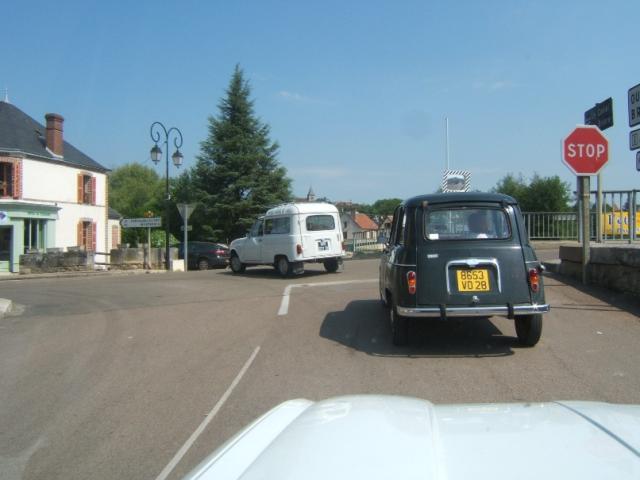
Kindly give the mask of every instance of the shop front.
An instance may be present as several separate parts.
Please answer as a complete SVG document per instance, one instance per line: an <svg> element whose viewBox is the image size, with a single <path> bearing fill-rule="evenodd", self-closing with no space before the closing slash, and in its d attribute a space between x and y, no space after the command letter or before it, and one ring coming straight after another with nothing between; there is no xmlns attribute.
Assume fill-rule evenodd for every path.
<svg viewBox="0 0 640 480"><path fill-rule="evenodd" d="M12 272L19 273L19 267L20 255L32 251L44 251L55 246L55 222L58 218L59 207L48 204L31 203L20 201L0 201L0 273Z"/></svg>

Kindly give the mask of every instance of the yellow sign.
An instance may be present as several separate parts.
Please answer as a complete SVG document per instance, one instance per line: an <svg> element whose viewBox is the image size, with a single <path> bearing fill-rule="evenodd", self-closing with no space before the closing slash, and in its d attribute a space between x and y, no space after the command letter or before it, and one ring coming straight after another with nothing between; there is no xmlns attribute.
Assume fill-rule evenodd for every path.
<svg viewBox="0 0 640 480"><path fill-rule="evenodd" d="M608 213L602 215L602 222L603 234L610 236L629 235L629 211L615 211ZM640 235L640 217L636 216L636 235Z"/></svg>

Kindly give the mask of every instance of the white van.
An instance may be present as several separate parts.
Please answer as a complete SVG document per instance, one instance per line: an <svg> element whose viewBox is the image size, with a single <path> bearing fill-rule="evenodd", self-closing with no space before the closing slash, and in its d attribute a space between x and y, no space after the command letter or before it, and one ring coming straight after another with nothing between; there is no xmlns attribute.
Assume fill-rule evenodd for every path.
<svg viewBox="0 0 640 480"><path fill-rule="evenodd" d="M230 245L230 265L234 273L243 272L246 266L257 265L273 265L282 277L293 273L303 273L303 262L322 262L328 272L334 273L341 267L344 254L342 243L343 237L339 214L336 207L327 203L291 203L277 206L269 210L255 222L246 237L234 240Z"/></svg>

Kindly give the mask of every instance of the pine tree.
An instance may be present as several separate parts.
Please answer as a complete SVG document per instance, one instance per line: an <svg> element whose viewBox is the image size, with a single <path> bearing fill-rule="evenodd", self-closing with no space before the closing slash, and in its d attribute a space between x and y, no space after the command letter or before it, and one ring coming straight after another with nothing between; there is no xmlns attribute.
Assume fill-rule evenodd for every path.
<svg viewBox="0 0 640 480"><path fill-rule="evenodd" d="M237 238L246 232L255 218L272 206L291 199L291 180L287 177L285 168L280 166L276 158L279 146L269 138L270 128L256 117L249 84L244 78L242 69L237 65L224 98L219 103L217 117L209 117L208 138L201 143L201 151L196 164L188 177L192 196L201 204L194 213L194 235L222 241Z"/></svg>

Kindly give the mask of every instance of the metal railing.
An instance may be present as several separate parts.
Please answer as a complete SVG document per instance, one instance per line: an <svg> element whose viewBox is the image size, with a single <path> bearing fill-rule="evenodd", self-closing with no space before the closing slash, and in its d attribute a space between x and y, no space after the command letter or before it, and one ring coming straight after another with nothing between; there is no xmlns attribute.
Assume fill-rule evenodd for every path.
<svg viewBox="0 0 640 480"><path fill-rule="evenodd" d="M381 252L385 243L389 239L389 234L388 230L381 230L375 231L358 232L353 232L345 241L346 251L355 253L358 252L365 253Z"/></svg>
<svg viewBox="0 0 640 480"><path fill-rule="evenodd" d="M579 220L576 212L523 212L524 222L530 239L535 240L578 240Z"/></svg>

